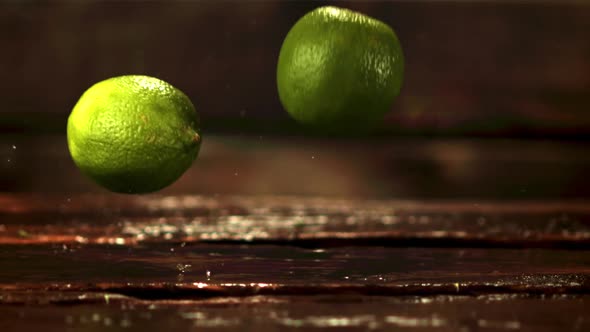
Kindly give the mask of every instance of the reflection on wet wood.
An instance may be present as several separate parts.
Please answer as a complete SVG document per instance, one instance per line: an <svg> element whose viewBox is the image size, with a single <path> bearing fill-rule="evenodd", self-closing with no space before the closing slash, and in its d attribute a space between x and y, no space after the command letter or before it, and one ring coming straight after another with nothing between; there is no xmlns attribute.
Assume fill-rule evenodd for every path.
<svg viewBox="0 0 590 332"><path fill-rule="evenodd" d="M172 300L153 302L107 294L100 294L101 298L78 294L71 296L63 295L62 300L54 300L53 305L41 304L22 306L0 306L0 327L4 331L20 330L31 331L123 330L140 331L185 331L190 329L224 331L344 330L351 331L509 331L585 331L590 329L589 313L590 297L569 295L551 296L491 295L475 297L455 296L398 297L321 296L289 296L279 297L259 296L248 298L228 298L201 300Z"/></svg>
<svg viewBox="0 0 590 332"><path fill-rule="evenodd" d="M222 297L227 296L349 294L392 296L407 295L515 293L534 293L557 294L590 292L590 251L479 249L415 248L352 247L311 250L286 246L272 246L180 245L153 244L137 246L81 245L74 246L20 245L0 246L0 257L4 268L0 273L0 291L43 290L93 292L108 292L149 299Z"/></svg>
<svg viewBox="0 0 590 332"><path fill-rule="evenodd" d="M63 331L94 330L183 331L189 329L228 331L341 330L357 331L374 330L448 331L497 330L542 331L589 330L590 255L590 204L583 202L404 201L262 196L129 196L93 194L70 196L56 195L0 194L0 331Z"/></svg>
<svg viewBox="0 0 590 332"><path fill-rule="evenodd" d="M586 248L590 247L590 203L585 201L573 202L546 201L542 202L511 202L455 201L440 202L376 200L372 201L317 198L263 196L258 197L220 196L214 197L192 196L123 196L119 195L41 196L5 194L0 196L0 243L8 244L61 243L132 244L146 242L232 242L286 244L308 247L355 245L473 247L543 247Z"/></svg>

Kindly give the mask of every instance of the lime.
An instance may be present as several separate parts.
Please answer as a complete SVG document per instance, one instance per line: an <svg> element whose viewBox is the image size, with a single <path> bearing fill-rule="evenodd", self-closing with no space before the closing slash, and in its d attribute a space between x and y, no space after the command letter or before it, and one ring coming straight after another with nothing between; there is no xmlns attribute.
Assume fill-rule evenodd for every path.
<svg viewBox="0 0 590 332"><path fill-rule="evenodd" d="M198 115L190 99L174 86L156 78L137 75L127 75L108 79L95 84L82 95L69 116L67 127L68 145L72 158L80 170L99 184L112 191L123 193L144 193L156 191L169 185L178 179L190 166L196 157L200 148L201 140Z"/></svg>
<svg viewBox="0 0 590 332"><path fill-rule="evenodd" d="M403 79L404 59L400 43L393 29L383 22L351 10L328 6L318 8L308 13L298 20L288 33L282 45L278 59L277 74L278 93L283 106L294 119L308 127L330 132L347 132L351 133L368 130L376 125L390 109L395 98L399 94Z"/></svg>

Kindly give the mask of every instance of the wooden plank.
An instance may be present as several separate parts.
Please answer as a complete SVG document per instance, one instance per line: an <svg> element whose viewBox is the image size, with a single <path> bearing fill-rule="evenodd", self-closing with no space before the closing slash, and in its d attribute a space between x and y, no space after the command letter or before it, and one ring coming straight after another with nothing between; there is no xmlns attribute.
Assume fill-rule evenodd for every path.
<svg viewBox="0 0 590 332"><path fill-rule="evenodd" d="M0 194L0 244L56 243L130 244L148 242L190 243L195 242L232 242L288 244L311 247L324 247L336 245L355 245L473 247L561 247L573 249L590 248L590 203L585 201L514 201L510 202L486 201L432 201L364 200L278 196L223 196L211 197L184 195L168 196L81 195L73 197L54 195Z"/></svg>
<svg viewBox="0 0 590 332"><path fill-rule="evenodd" d="M203 244L199 245L152 244L134 246L116 245L0 245L0 260L3 268L0 272L0 290L7 292L34 290L108 292L148 299L187 298L201 298L227 296L347 294L394 296L407 295L511 293L543 294L590 293L590 251L572 251L535 249L519 250L497 249L344 247L314 249L261 245L247 246Z"/></svg>
<svg viewBox="0 0 590 332"><path fill-rule="evenodd" d="M476 297L456 296L404 297L311 296L307 297L295 296L259 296L248 298L224 298L194 301L189 300L146 301L104 294L99 301L81 299L72 301L56 301L52 304L18 305L0 305L0 330L5 331L73 331L86 330L165 331L209 330L222 331L289 331L293 330L398 331L534 331L586 331L590 329L590 296L543 296L489 295Z"/></svg>

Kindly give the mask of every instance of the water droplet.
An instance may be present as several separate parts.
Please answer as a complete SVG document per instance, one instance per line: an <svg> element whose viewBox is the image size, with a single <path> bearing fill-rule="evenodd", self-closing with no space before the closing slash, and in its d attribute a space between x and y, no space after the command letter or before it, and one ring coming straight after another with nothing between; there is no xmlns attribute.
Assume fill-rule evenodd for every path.
<svg viewBox="0 0 590 332"><path fill-rule="evenodd" d="M16 148L16 145L12 145L12 149L15 150L16 150L17 146Z"/></svg>
<svg viewBox="0 0 590 332"><path fill-rule="evenodd" d="M180 263L176 266L180 273L184 273L190 270L191 266L190 264L182 264Z"/></svg>

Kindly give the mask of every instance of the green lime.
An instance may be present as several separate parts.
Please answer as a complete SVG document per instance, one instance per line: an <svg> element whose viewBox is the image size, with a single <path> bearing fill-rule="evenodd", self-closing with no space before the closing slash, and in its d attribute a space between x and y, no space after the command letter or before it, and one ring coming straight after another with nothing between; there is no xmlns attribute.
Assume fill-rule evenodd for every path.
<svg viewBox="0 0 590 332"><path fill-rule="evenodd" d="M404 68L404 58L398 38L392 28L378 20L350 10L329 6L318 8L308 13L298 20L288 33L284 41L278 58L277 77L278 93L283 106L294 119L306 126L324 131L353 133L367 130L377 125L390 108L402 85Z"/></svg>
<svg viewBox="0 0 590 332"><path fill-rule="evenodd" d="M81 171L99 184L112 191L123 193L144 193L156 191L169 185L178 179L190 166L198 154L201 142L198 114L189 98L175 87L159 79L146 76L131 75L111 78L95 84L84 93L75 106L68 119L67 132L69 150L74 161Z"/></svg>

